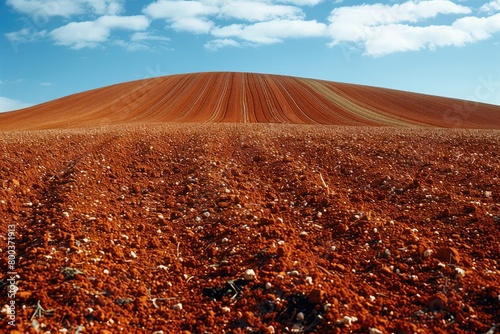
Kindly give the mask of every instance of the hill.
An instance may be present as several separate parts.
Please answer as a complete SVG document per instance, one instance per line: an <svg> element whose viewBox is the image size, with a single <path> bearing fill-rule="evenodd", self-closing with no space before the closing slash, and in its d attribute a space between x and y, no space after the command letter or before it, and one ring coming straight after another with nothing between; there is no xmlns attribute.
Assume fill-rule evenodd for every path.
<svg viewBox="0 0 500 334"><path fill-rule="evenodd" d="M165 76L118 84L72 95L18 111L0 114L0 130L23 130L75 128L79 127L124 124L179 123L187 122L196 123L278 123L362 126L428 127L500 129L500 107L466 101L373 87L286 76L250 73L210 72Z"/></svg>
<svg viewBox="0 0 500 334"><path fill-rule="evenodd" d="M0 268L5 268L0 280L0 333L186 333L492 333L500 323L499 244L500 224L500 164L499 107L390 90L289 77L241 73L200 73L142 80L84 92L26 109L0 115L0 254ZM451 126L468 129L442 129Z"/></svg>
<svg viewBox="0 0 500 334"><path fill-rule="evenodd" d="M498 264L500 223L500 156L498 131L483 130L417 129L311 126L280 124L164 124L110 128L0 133L0 214L3 234L0 238L0 248L7 251L7 237L16 254L11 265L6 254L0 258L0 267L15 274L16 291L8 275L0 278L4 313L0 313L0 331L14 334L42 332L139 333L286 333L486 333L500 318L498 306L500 293ZM15 327L10 327L4 305L15 300ZM11 300L6 293L17 291Z"/></svg>

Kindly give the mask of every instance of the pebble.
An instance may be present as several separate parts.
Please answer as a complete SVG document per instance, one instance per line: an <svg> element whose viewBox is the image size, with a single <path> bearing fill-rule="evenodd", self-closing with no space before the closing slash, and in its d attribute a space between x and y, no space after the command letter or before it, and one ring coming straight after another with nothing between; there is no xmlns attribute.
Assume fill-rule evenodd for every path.
<svg viewBox="0 0 500 334"><path fill-rule="evenodd" d="M247 269L243 275L243 279L247 281L251 281L255 280L256 276L256 274L254 270L252 269Z"/></svg>
<svg viewBox="0 0 500 334"><path fill-rule="evenodd" d="M340 322L346 325L347 326L353 325L351 324L355 322L358 320L357 317L344 316Z"/></svg>
<svg viewBox="0 0 500 334"><path fill-rule="evenodd" d="M459 278L463 278L465 275L465 270L461 268L457 267L455 269L456 277Z"/></svg>

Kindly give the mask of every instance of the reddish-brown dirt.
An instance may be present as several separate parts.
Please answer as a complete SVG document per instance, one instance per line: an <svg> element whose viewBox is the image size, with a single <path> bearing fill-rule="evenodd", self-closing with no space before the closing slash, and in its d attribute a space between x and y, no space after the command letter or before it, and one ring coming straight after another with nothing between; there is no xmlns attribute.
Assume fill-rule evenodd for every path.
<svg viewBox="0 0 500 334"><path fill-rule="evenodd" d="M134 123L171 122L198 122L281 123L374 126L469 128L486 129L500 129L500 106L372 87L277 75L224 72L209 72L166 76L124 83L80 93L22 110L0 114L0 130L17 130L54 129Z"/></svg>
<svg viewBox="0 0 500 334"><path fill-rule="evenodd" d="M500 164L499 107L381 89L286 77L236 73L210 73L158 78L99 89L0 116L0 219L1 223L0 246L0 332L25 333L494 333L500 325L500 242ZM465 129L425 128L439 126Z"/></svg>
<svg viewBox="0 0 500 334"><path fill-rule="evenodd" d="M145 126L1 133L0 191L2 294L1 331L15 333L350 333L485 333L500 323L499 247L500 211L500 138L495 130L406 129L272 124L153 124ZM8 281L7 240L10 235L15 246L15 285ZM5 306L15 301L14 327Z"/></svg>

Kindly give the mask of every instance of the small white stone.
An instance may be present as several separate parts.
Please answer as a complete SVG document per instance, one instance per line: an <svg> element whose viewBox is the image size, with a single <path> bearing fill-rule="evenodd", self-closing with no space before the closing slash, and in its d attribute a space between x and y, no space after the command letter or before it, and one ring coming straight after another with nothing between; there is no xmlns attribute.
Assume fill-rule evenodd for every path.
<svg viewBox="0 0 500 334"><path fill-rule="evenodd" d="M309 234L305 231L301 231L299 234L299 236L304 237L308 235Z"/></svg>
<svg viewBox="0 0 500 334"><path fill-rule="evenodd" d="M226 306L225 306L221 308L222 312L226 313L230 312L230 308Z"/></svg>
<svg viewBox="0 0 500 334"><path fill-rule="evenodd" d="M427 258L431 256L433 252L433 250L432 249L428 249L424 251L423 256L425 258Z"/></svg>
<svg viewBox="0 0 500 334"><path fill-rule="evenodd" d="M358 320L357 317L354 317L344 316L341 321L341 323L346 324L344 325L350 326L350 325Z"/></svg>
<svg viewBox="0 0 500 334"><path fill-rule="evenodd" d="M104 274L108 274L111 272L107 269L104 269L103 272Z"/></svg>
<svg viewBox="0 0 500 334"><path fill-rule="evenodd" d="M463 268L456 267L455 269L456 277L461 278L463 278L465 275L465 270L461 269Z"/></svg>
<svg viewBox="0 0 500 334"><path fill-rule="evenodd" d="M230 240L228 238L224 238L220 241L223 243L226 243Z"/></svg>
<svg viewBox="0 0 500 334"><path fill-rule="evenodd" d="M244 272L243 276L244 280L248 281L252 281L255 280L256 276L256 274L254 270L252 269L248 269Z"/></svg>
<svg viewBox="0 0 500 334"><path fill-rule="evenodd" d="M296 320L299 321L303 321L305 317L305 316L303 312L299 312L296 317Z"/></svg>
<svg viewBox="0 0 500 334"><path fill-rule="evenodd" d="M312 277L308 276L305 278L305 282L310 285L314 284L313 283L313 281Z"/></svg>
<svg viewBox="0 0 500 334"><path fill-rule="evenodd" d="M203 213L203 216L208 218L210 216L210 212L207 211Z"/></svg>
<svg viewBox="0 0 500 334"><path fill-rule="evenodd" d="M172 309L173 308L175 310L182 310L183 307L181 303L180 303L173 305Z"/></svg>
<svg viewBox="0 0 500 334"><path fill-rule="evenodd" d="M369 330L369 334L382 334L384 333L380 330L376 328L370 328Z"/></svg>
<svg viewBox="0 0 500 334"><path fill-rule="evenodd" d="M268 281L265 285L266 290L268 290L272 288L272 284L269 282Z"/></svg>
<svg viewBox="0 0 500 334"><path fill-rule="evenodd" d="M131 251L130 254L132 258L137 258L137 256L135 252L133 251Z"/></svg>

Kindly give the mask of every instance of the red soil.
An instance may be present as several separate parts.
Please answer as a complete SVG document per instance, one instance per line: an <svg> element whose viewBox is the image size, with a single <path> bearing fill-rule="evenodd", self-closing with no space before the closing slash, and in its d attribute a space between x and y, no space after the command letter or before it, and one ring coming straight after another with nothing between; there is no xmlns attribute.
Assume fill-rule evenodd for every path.
<svg viewBox="0 0 500 334"><path fill-rule="evenodd" d="M489 105L459 100L378 88L285 76L245 73L210 72L167 76L119 84L73 95L19 111L0 114L0 130L21 130L74 128L85 126L95 126L113 124L167 122L225 122L323 124L336 125L359 125L476 128L500 129L500 106Z"/></svg>
<svg viewBox="0 0 500 334"><path fill-rule="evenodd" d="M331 101L285 84L306 80L282 77L254 87L267 76L234 74L254 86L229 85L218 98L201 93L184 115L170 113L167 106L182 105L182 93L167 105L167 89L133 105L149 102L152 107L140 114L131 108L126 115L113 111L103 118L104 94L99 100L83 98L103 91L84 93L50 103L69 106L78 98L83 109L50 121L58 109L43 105L2 116L2 129L62 127L54 130L0 132L0 209L1 225L0 332L21 333L242 333L477 333L494 332L500 322L499 244L500 216L500 139L498 130L438 129L283 124L251 124L215 123L221 120L239 122L303 122L335 119L325 111L304 112L307 101ZM367 107L384 109L368 93L402 94L427 101L426 110L441 99L353 86L348 100L337 84L320 83L338 89L339 105L352 105L354 111L334 114L345 123L368 120ZM376 120L395 120L409 126L411 117L387 111ZM353 106L357 89L363 89L370 103ZM183 85L172 84L172 89L188 94L189 75ZM240 113L223 113L237 105L243 106ZM8 250L15 250L15 261L8 263ZM132 83L102 89L119 91ZM194 122L157 124L171 119ZM110 122L130 124L99 127ZM8 314L9 305L14 305L15 314ZM215 80L207 89L218 90ZM313 99L297 98L300 93ZM206 113L203 104L214 112Z"/></svg>
<svg viewBox="0 0 500 334"><path fill-rule="evenodd" d="M35 332L34 326L55 333L62 329L93 333L140 333L189 331L194 333L253 332L288 332L295 328L321 333L349 332L366 333L373 327L384 333L444 332L465 333L484 333L500 320L499 301L498 239L500 226L499 135L495 131L435 130L399 130L379 128L345 128L321 126L211 124L207 125L170 125L100 130L73 130L3 134L2 143L0 209L3 225L0 247L6 250L7 224L15 224L17 263L16 326L18 333ZM248 268L256 271L255 281L237 281ZM337 322L347 316L358 318L349 326ZM7 314L2 313L1 329L9 330ZM50 313L35 314L37 302ZM6 295L7 284L2 293L2 305L10 302ZM5 251L0 266L7 269ZM231 291L231 281L238 293Z"/></svg>

